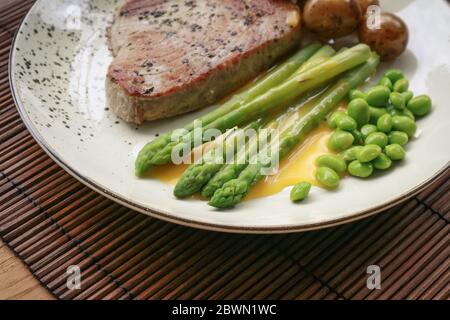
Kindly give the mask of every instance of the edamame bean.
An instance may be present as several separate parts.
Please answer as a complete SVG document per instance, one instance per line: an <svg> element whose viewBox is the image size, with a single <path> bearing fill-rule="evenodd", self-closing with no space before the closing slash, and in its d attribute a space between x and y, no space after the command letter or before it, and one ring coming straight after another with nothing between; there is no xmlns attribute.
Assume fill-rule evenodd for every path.
<svg viewBox="0 0 450 320"><path fill-rule="evenodd" d="M392 165L392 161L388 156L383 153L381 153L372 163L374 167L375 168L379 170L385 170L389 169Z"/></svg>
<svg viewBox="0 0 450 320"><path fill-rule="evenodd" d="M391 144L387 146L386 145L385 151L386 155L392 160L398 161L404 159L406 155L406 153L403 147L397 144Z"/></svg>
<svg viewBox="0 0 450 320"><path fill-rule="evenodd" d="M322 155L317 158L316 161L316 165L319 167L327 167L331 169L332 169L338 173L342 173L346 171L347 167L346 163L345 162L342 157L338 155L326 154L327 155Z"/></svg>
<svg viewBox="0 0 450 320"><path fill-rule="evenodd" d="M390 102L393 107L397 109L401 110L405 109L406 105L405 101L405 97L400 93L396 92L392 92L390 95Z"/></svg>
<svg viewBox="0 0 450 320"><path fill-rule="evenodd" d="M361 129L361 133L364 139L366 139L369 135L378 131L378 129L375 125L369 124L365 124Z"/></svg>
<svg viewBox="0 0 450 320"><path fill-rule="evenodd" d="M296 202L302 201L306 199L308 196L311 188L311 184L306 182L300 182L293 187L291 191L290 196L291 201Z"/></svg>
<svg viewBox="0 0 450 320"><path fill-rule="evenodd" d="M356 90L351 90L349 93L349 100L351 101L360 98L365 100L366 98L366 94L364 92L354 89Z"/></svg>
<svg viewBox="0 0 450 320"><path fill-rule="evenodd" d="M432 107L432 103L431 98L427 95L422 95L415 97L411 100L409 102L407 106L408 110L412 112L415 116L424 116L430 112Z"/></svg>
<svg viewBox="0 0 450 320"><path fill-rule="evenodd" d="M344 161L349 162L356 160L357 158L358 153L360 152L363 147L361 146L354 146L340 153L340 154L344 160Z"/></svg>
<svg viewBox="0 0 450 320"><path fill-rule="evenodd" d="M392 129L393 124L393 120L391 116L392 115L386 114L379 118L377 122L377 126L378 130L385 133L389 133Z"/></svg>
<svg viewBox="0 0 450 320"><path fill-rule="evenodd" d="M394 84L393 90L394 92L398 92L400 93L408 91L409 85L409 81L405 78L397 80Z"/></svg>
<svg viewBox="0 0 450 320"><path fill-rule="evenodd" d="M367 94L367 98L366 99L368 104L375 107L385 107L388 102L389 98L391 92L387 87L378 85L369 90Z"/></svg>
<svg viewBox="0 0 450 320"><path fill-rule="evenodd" d="M369 145L371 144L364 146L357 155L357 160L361 162L361 163L365 163L370 162L377 158L382 152L382 150L380 146L376 145Z"/></svg>
<svg viewBox="0 0 450 320"><path fill-rule="evenodd" d="M405 132L397 131L393 131L388 135L389 144L397 144L401 146L403 146L407 144L409 140L408 136Z"/></svg>
<svg viewBox="0 0 450 320"><path fill-rule="evenodd" d="M388 110L385 108L381 108L369 107L370 115L370 123L376 125L377 122L380 117L388 113Z"/></svg>
<svg viewBox="0 0 450 320"><path fill-rule="evenodd" d="M391 92L393 89L393 84L391 80L387 77L383 77L383 79L382 77L379 83L379 85L380 85L387 87Z"/></svg>
<svg viewBox="0 0 450 320"><path fill-rule="evenodd" d="M358 98L351 101L348 106L348 115L354 119L357 123L358 127L361 127L369 122L370 118L370 112L368 103L364 100L360 98Z"/></svg>
<svg viewBox="0 0 450 320"><path fill-rule="evenodd" d="M413 137L417 129L416 123L411 119L405 116L395 116L392 118L393 124L392 130L405 132L408 136L409 138Z"/></svg>
<svg viewBox="0 0 450 320"><path fill-rule="evenodd" d="M335 189L339 186L340 180L340 178L338 174L333 170L327 167L321 167L317 169L315 177L322 186L328 189Z"/></svg>
<svg viewBox="0 0 450 320"><path fill-rule="evenodd" d="M388 137L385 133L381 132L377 132L370 134L365 140L365 144L368 145L376 145L380 147L381 148L385 148L388 143Z"/></svg>
<svg viewBox="0 0 450 320"><path fill-rule="evenodd" d="M328 126L333 129L337 128L337 123L338 119L339 119L344 116L348 116L343 112L341 111L338 111L334 112L328 117L327 122Z"/></svg>
<svg viewBox="0 0 450 320"><path fill-rule="evenodd" d="M357 160L354 160L349 164L348 169L349 174L356 177L362 178L366 178L372 175L373 171L373 165L370 163L363 163Z"/></svg>
<svg viewBox="0 0 450 320"><path fill-rule="evenodd" d="M403 95L405 102L406 106L410 100L414 97L414 93L411 91L408 91L401 93Z"/></svg>
<svg viewBox="0 0 450 320"><path fill-rule="evenodd" d="M331 150L340 151L344 150L353 145L354 139L353 135L351 133L337 129L331 136L328 142L328 146Z"/></svg>
<svg viewBox="0 0 450 320"><path fill-rule="evenodd" d="M351 117L347 115L344 114L344 115L338 117L335 122L338 128L345 131L352 131L357 129L357 124L355 120Z"/></svg>
<svg viewBox="0 0 450 320"><path fill-rule="evenodd" d="M354 139L353 145L360 145L364 144L364 140L362 135L360 131L358 130L353 130L349 132L353 135Z"/></svg>
<svg viewBox="0 0 450 320"><path fill-rule="evenodd" d="M390 108L388 111L390 115L394 117L395 116L404 116L409 118L414 121L415 121L415 117L412 113L411 111L410 111L406 108L402 110L397 109L393 108Z"/></svg>
<svg viewBox="0 0 450 320"><path fill-rule="evenodd" d="M405 77L403 73L398 69L390 69L385 73L385 77L389 78L390 79L392 83L394 83L400 79L404 78Z"/></svg>

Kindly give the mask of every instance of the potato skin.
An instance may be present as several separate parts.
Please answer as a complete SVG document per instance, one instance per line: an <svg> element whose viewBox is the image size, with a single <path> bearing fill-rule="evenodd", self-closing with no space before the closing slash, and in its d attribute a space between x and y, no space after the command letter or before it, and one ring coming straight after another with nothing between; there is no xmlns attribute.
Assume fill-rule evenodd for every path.
<svg viewBox="0 0 450 320"><path fill-rule="evenodd" d="M379 29L371 28L368 27L367 21L370 17L366 16L360 23L358 34L360 42L367 44L375 51L378 53L383 61L393 60L402 54L406 49L409 39L409 33L406 24L396 15L389 13L381 13L380 20L381 25Z"/></svg>
<svg viewBox="0 0 450 320"><path fill-rule="evenodd" d="M365 16L367 12L368 7L372 5L376 5L379 6L379 0L358 0L361 10L363 16Z"/></svg>
<svg viewBox="0 0 450 320"><path fill-rule="evenodd" d="M352 33L357 28L362 16L360 6L357 0L307 0L304 6L303 13L304 24L307 29L321 37L329 39L342 37Z"/></svg>

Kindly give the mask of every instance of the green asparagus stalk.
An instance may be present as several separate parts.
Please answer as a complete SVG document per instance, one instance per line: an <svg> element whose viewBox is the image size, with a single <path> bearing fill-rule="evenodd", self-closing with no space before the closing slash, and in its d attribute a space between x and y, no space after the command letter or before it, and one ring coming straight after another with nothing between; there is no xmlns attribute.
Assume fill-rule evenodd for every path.
<svg viewBox="0 0 450 320"><path fill-rule="evenodd" d="M275 109L280 105L284 105L293 102L304 94L323 85L338 75L363 63L370 57L371 52L369 47L364 44L358 44L352 48L332 57L316 66L301 73L281 84L270 89L265 93L239 108L230 112L226 115L215 120L202 128L202 130L215 129L219 130L223 132L227 129L247 123L253 119L264 116ZM188 145L192 148L194 143L193 134L191 138L180 142L176 141L168 144L158 152L154 156L148 163L158 165L170 163L171 159L172 151L177 146L182 148Z"/></svg>
<svg viewBox="0 0 450 320"><path fill-rule="evenodd" d="M356 88L366 80L375 70L379 62L379 57L373 53L364 65L349 72L344 76L335 84L318 97L312 101L317 104L305 116L298 120L292 128L285 131L280 135L279 154L280 159L290 152L295 146L304 140L305 136L325 118L327 114L333 110L347 95L350 90ZM260 162L256 162L247 166L240 174L238 178L228 181L219 189L214 194L209 203L212 206L219 208L229 208L234 206L240 202L244 196L248 194L252 186L264 176L261 169L263 169L265 165Z"/></svg>
<svg viewBox="0 0 450 320"><path fill-rule="evenodd" d="M236 94L220 106L211 112L203 116L198 119L204 126L236 109L254 99L268 90L272 87L279 84L290 76L308 59L322 46L319 43L315 42L300 50L295 54L269 72L265 76L258 80L248 88L241 92ZM171 142L172 135L174 131L171 131L162 135L158 138L148 143L140 152L135 163L135 175L142 176L152 165L151 160L156 152ZM185 126L184 129L191 131L194 129L194 121Z"/></svg>
<svg viewBox="0 0 450 320"><path fill-rule="evenodd" d="M337 53L336 52L330 45L325 45L322 47L315 53L291 75L289 79L290 79L324 62Z"/></svg>
<svg viewBox="0 0 450 320"><path fill-rule="evenodd" d="M222 147L224 153L222 156L222 161L218 161L215 148L213 148L204 154L200 162L190 165L185 171L177 183L174 189L174 195L178 198L186 198L200 191L205 184L224 166L224 159L228 147L235 147L235 141L239 134L239 131L235 131L223 140ZM252 129L257 130L261 125L263 121L261 120L256 120L245 127L241 130L247 130Z"/></svg>
<svg viewBox="0 0 450 320"><path fill-rule="evenodd" d="M224 165L205 185L202 190L202 196L205 198L210 199L216 190L220 188L228 181L238 177L242 170L244 170L247 165L245 160L248 159L249 155L255 149L251 147L247 147L247 151L245 155L241 154L241 158L236 161L237 162ZM307 61L300 67L296 74L303 72L327 60L335 54L335 50L331 46L327 45L320 49ZM279 124L285 119L287 119L293 114L298 112L294 109L281 116L278 120L273 122L271 128L279 128ZM247 145L251 145L256 146L255 140L251 140ZM304 104L304 100L299 103L300 108Z"/></svg>
<svg viewBox="0 0 450 320"><path fill-rule="evenodd" d="M233 179L238 176L241 171L247 166L249 155L254 154L257 150L258 144L258 140L259 136L257 135L249 140L245 147L244 145L245 150L238 150L238 157L234 163L225 164L220 170L207 181L202 190L202 196L208 199L213 195L215 191L221 187L226 181ZM279 123L277 118L264 127L264 129L274 129L278 127Z"/></svg>
<svg viewBox="0 0 450 320"><path fill-rule="evenodd" d="M226 164L209 180L203 188L201 193L204 198L209 199L214 195L215 191L219 189L227 182L238 177L241 172L248 166L248 161L251 155L257 153L258 143L256 136L254 139L249 141L247 144L245 153L241 153L240 156L235 163ZM293 108L288 112L272 122L268 129L276 129L284 131L288 128L291 128L293 123L289 123L295 114L295 118L300 117L307 113L311 108L311 101L306 101L306 105L304 101L300 102L297 108Z"/></svg>

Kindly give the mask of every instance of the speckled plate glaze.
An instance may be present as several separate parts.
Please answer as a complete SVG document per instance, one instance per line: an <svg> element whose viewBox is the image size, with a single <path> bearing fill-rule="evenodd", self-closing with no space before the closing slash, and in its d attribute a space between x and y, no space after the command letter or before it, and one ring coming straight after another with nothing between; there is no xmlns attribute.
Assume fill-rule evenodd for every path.
<svg viewBox="0 0 450 320"><path fill-rule="evenodd" d="M419 121L420 137L408 144L408 159L391 172L366 181L345 178L338 192L325 192L315 187L308 201L300 205L290 204L288 190L271 197L242 203L233 210L218 212L199 200L179 201L172 196L172 187L157 181L134 178L133 165L136 154L145 143L159 133L178 127L207 110L172 119L135 126L122 122L109 110L106 103L104 86L106 70L112 58L107 46L105 31L112 18L113 11L118 1L104 0L39 0L26 17L17 36L11 53L10 68L11 82L17 105L24 121L35 138L58 163L75 177L97 191L129 207L158 218L189 226L213 230L247 233L266 233L289 232L316 229L356 220L392 206L417 192L447 167L450 156L450 106L450 30L447 25L450 20L450 9L444 1L407 0L381 1L386 10L397 12L408 24L411 36L409 49L394 65L404 70L411 81L411 86L416 93L429 93L435 102L433 114ZM382 65L379 74L392 65Z"/></svg>

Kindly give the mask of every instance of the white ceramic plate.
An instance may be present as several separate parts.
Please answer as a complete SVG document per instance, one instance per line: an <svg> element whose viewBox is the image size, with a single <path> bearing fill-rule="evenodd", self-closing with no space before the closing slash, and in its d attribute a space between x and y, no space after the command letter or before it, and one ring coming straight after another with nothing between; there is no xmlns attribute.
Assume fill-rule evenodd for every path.
<svg viewBox="0 0 450 320"><path fill-rule="evenodd" d="M112 59L105 38L105 30L111 20L117 1L107 0L40 0L34 6L25 19L16 38L10 59L11 82L18 108L24 121L35 138L58 163L79 180L101 193L127 206L158 218L185 225L214 230L249 233L289 232L321 228L358 219L387 208L414 194L446 167L450 158L450 27L450 7L443 1L407 0L383 1L382 8L399 14L407 23L410 30L409 50L393 64L403 70L411 80L411 86L416 93L428 93L434 100L434 113L419 122L420 137L408 145L408 159L391 172L366 181L345 178L338 192L325 192L315 187L306 204L294 205L289 201L289 190L267 198L246 202L229 211L216 211L204 202L195 200L181 201L172 197L172 187L157 181L136 179L133 173L133 165L136 154L144 144L156 134L178 127L207 110L168 120L155 122L138 127L122 122L108 109L105 100L104 81L107 68ZM378 69L380 74L391 65L383 65Z"/></svg>

